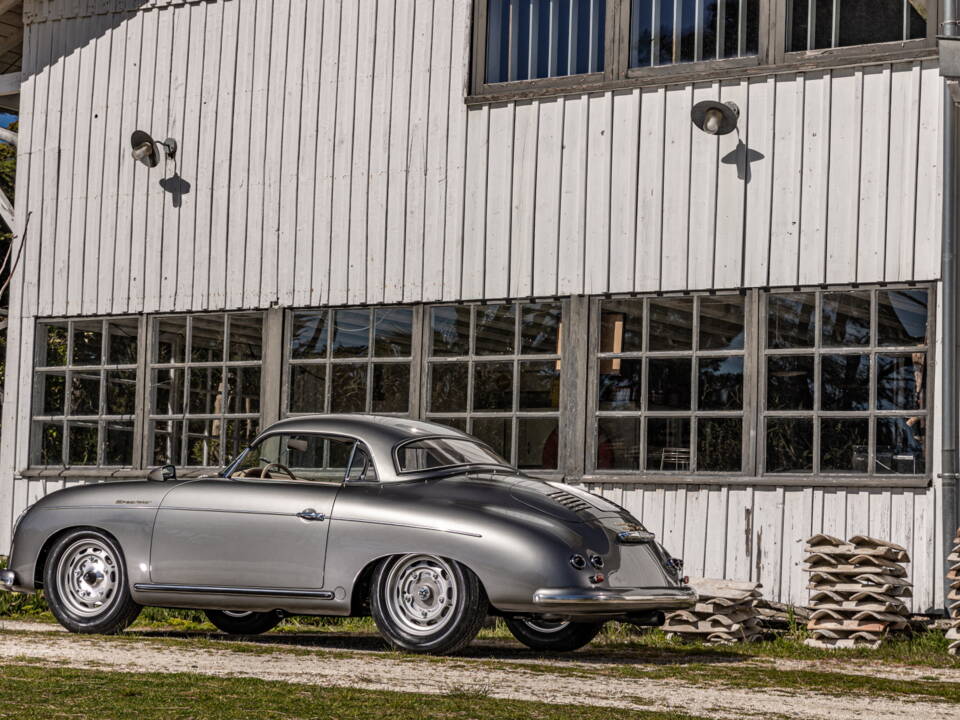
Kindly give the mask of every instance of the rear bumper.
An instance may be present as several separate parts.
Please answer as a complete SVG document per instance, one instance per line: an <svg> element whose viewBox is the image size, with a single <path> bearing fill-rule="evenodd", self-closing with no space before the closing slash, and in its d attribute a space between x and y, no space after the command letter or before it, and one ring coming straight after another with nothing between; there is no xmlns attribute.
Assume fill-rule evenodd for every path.
<svg viewBox="0 0 960 720"><path fill-rule="evenodd" d="M692 607L697 601L696 591L687 586L672 588L641 588L607 589L556 588L538 590L534 595L534 604L544 612L555 613L596 614L612 614L639 612L654 610L674 610Z"/></svg>

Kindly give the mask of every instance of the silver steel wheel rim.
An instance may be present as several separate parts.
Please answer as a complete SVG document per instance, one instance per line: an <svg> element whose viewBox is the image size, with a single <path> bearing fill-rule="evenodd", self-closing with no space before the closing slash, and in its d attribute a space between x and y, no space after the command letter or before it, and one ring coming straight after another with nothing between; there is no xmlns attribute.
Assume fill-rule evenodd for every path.
<svg viewBox="0 0 960 720"><path fill-rule="evenodd" d="M458 596L458 588L451 565L445 560L430 555L408 555L396 562L387 575L384 590L385 604L388 616L407 633L419 637L432 635L442 630L455 620L455 612Z"/></svg>
<svg viewBox="0 0 960 720"><path fill-rule="evenodd" d="M523 618L522 621L527 627L541 634L549 634L558 633L564 630L570 625L570 621L552 621L541 618Z"/></svg>
<svg viewBox="0 0 960 720"><path fill-rule="evenodd" d="M225 616L236 619L242 619L250 617L254 613L251 611L222 611Z"/></svg>
<svg viewBox="0 0 960 720"><path fill-rule="evenodd" d="M72 614L87 618L96 617L105 614L116 601L120 582L120 568L112 550L104 543L92 537L74 542L62 554L58 563L57 572L58 587L62 602Z"/></svg>

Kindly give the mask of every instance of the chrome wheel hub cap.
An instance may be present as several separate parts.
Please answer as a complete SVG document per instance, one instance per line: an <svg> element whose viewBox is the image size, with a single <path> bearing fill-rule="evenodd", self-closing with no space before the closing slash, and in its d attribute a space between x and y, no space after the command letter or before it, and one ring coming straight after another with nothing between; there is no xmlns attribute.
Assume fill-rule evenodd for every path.
<svg viewBox="0 0 960 720"><path fill-rule="evenodd" d="M386 583L385 606L390 616L405 632L419 636L434 634L448 625L453 620L458 590L451 566L445 561L434 556L420 555L409 555L398 561L389 572Z"/></svg>
<svg viewBox="0 0 960 720"><path fill-rule="evenodd" d="M68 547L61 557L57 569L57 578L62 601L73 614L84 617L96 617L106 612L116 599L120 574L118 569L117 562L109 548L97 539L83 539Z"/></svg>

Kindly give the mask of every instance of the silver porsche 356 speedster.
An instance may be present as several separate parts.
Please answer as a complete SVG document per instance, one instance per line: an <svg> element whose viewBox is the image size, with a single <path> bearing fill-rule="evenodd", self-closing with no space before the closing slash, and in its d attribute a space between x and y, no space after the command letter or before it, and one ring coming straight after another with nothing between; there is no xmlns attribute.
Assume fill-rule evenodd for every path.
<svg viewBox="0 0 960 720"><path fill-rule="evenodd" d="M629 512L614 503L571 486L533 479L516 470L480 441L445 426L393 418L349 415L303 417L276 422L216 478L178 479L172 466L152 470L146 481L108 483L67 489L46 496L18 519L8 570L0 571L0 589L30 593L42 587L53 614L69 631L95 633L118 632L130 624L143 606L203 609L215 626L228 633L251 634L270 630L286 615L371 616L392 646L415 652L450 653L470 643L488 615L501 616L518 640L534 649L572 650L587 644L611 618L652 626L662 621L664 610L691 606L697 597L683 580L681 566Z"/></svg>

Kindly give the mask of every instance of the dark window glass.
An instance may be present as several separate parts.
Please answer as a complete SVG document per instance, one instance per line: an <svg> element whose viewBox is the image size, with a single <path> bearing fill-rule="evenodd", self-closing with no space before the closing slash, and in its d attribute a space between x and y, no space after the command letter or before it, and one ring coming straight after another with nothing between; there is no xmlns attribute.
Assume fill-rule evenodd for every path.
<svg viewBox="0 0 960 720"><path fill-rule="evenodd" d="M926 353L919 353L877 356L877 407L881 410L910 410L925 408L926 378Z"/></svg>
<svg viewBox="0 0 960 720"><path fill-rule="evenodd" d="M38 366L65 366L67 362L68 332L66 325L47 324L41 326L42 345L41 350L42 354L38 359Z"/></svg>
<svg viewBox="0 0 960 720"><path fill-rule="evenodd" d="M839 46L848 46L884 42L894 42L903 40L904 0L842 0L838 3L839 9Z"/></svg>
<svg viewBox="0 0 960 720"><path fill-rule="evenodd" d="M690 471L690 420L686 418L649 418L647 422L647 469L657 471Z"/></svg>
<svg viewBox="0 0 960 720"><path fill-rule="evenodd" d="M187 440L186 444L187 464L191 466L208 467L223 465L223 456L221 451L220 420L204 419L206 420L187 421Z"/></svg>
<svg viewBox="0 0 960 720"><path fill-rule="evenodd" d="M297 312L293 313L293 329L291 343L291 355L293 359L321 359L326 357L328 337L327 328L327 310Z"/></svg>
<svg viewBox="0 0 960 720"><path fill-rule="evenodd" d="M292 413L325 413L325 391L326 365L318 365L310 364L308 365L291 365L289 408Z"/></svg>
<svg viewBox="0 0 960 720"><path fill-rule="evenodd" d="M518 467L522 469L556 469L558 465L559 435L558 426L558 417L550 418L522 418L518 419L517 462Z"/></svg>
<svg viewBox="0 0 960 720"><path fill-rule="evenodd" d="M691 358L651 358L648 362L648 387L647 410L691 410Z"/></svg>
<svg viewBox="0 0 960 720"><path fill-rule="evenodd" d="M331 413L351 413L364 412L366 408L367 374L368 366L364 364L337 364L331 366L331 385L330 389L331 401Z"/></svg>
<svg viewBox="0 0 960 720"><path fill-rule="evenodd" d="M807 0L793 0L792 9L788 10L792 21L787 38L787 49L792 52L835 47L842 47L925 38L927 33L927 17L931 7L929 0L842 0L814 0L812 12ZM811 40L807 37L812 22L815 37ZM837 28L836 41L833 34L834 22ZM838 15L834 17L835 9Z"/></svg>
<svg viewBox="0 0 960 720"><path fill-rule="evenodd" d="M99 320L91 322L78 322L73 324L73 365L101 365L103 357L102 352L103 339L102 324Z"/></svg>
<svg viewBox="0 0 960 720"><path fill-rule="evenodd" d="M139 324L138 320L115 320L108 323L109 335L108 364L117 365L133 365L137 363L138 347Z"/></svg>
<svg viewBox="0 0 960 720"><path fill-rule="evenodd" d="M371 314L370 310L337 310L333 312L332 335L331 344L333 357L338 358L368 357L370 350L369 346Z"/></svg>
<svg viewBox="0 0 960 720"><path fill-rule="evenodd" d="M97 452L98 436L98 427L96 423L69 423L69 451L68 466L95 466L98 462Z"/></svg>
<svg viewBox="0 0 960 720"><path fill-rule="evenodd" d="M516 318L515 304L505 304L503 305L490 305L478 306L476 310L475 353L481 355L513 354L515 346Z"/></svg>
<svg viewBox="0 0 960 720"><path fill-rule="evenodd" d="M49 415L62 415L65 411L65 391L66 379L64 373L44 373L42 377L42 399L41 404L42 410L42 414Z"/></svg>
<svg viewBox="0 0 960 720"><path fill-rule="evenodd" d="M597 452L597 468L604 470L631 470L635 471L640 469L641 444L641 420L632 418L599 418L598 423Z"/></svg>
<svg viewBox="0 0 960 720"><path fill-rule="evenodd" d="M228 403L226 412L240 414L252 414L260 412L261 367L251 367L228 368L227 372L228 384Z"/></svg>
<svg viewBox="0 0 960 720"><path fill-rule="evenodd" d="M453 418L438 418L434 417L429 420L431 422L450 427L462 432L466 432L467 421L466 418L461 417Z"/></svg>
<svg viewBox="0 0 960 720"><path fill-rule="evenodd" d="M512 443L512 422L511 418L483 417L473 419L473 435L491 447L501 457L507 458L511 457Z"/></svg>
<svg viewBox="0 0 960 720"><path fill-rule="evenodd" d="M70 415L98 415L100 411L100 402L101 380L99 370L89 373L75 372L72 377L72 383L70 409Z"/></svg>
<svg viewBox="0 0 960 720"><path fill-rule="evenodd" d="M403 363L391 363L389 364L375 364L373 370L372 411L376 413L409 413L410 365Z"/></svg>
<svg viewBox="0 0 960 720"><path fill-rule="evenodd" d="M827 347L836 347L868 345L870 341L871 307L870 292L838 292L824 294L822 304L822 346Z"/></svg>
<svg viewBox="0 0 960 720"><path fill-rule="evenodd" d="M449 363L431 363L430 412L467 412L468 380L469 367L467 363Z"/></svg>
<svg viewBox="0 0 960 720"><path fill-rule="evenodd" d="M878 294L878 344L882 346L904 346L925 345L927 341L928 317L928 294L926 290L880 290Z"/></svg>
<svg viewBox="0 0 960 720"><path fill-rule="evenodd" d="M154 370L152 383L155 390L155 402L152 412L156 414L167 415L183 413L184 403L184 369L178 368L174 369L164 369Z"/></svg>
<svg viewBox="0 0 960 720"><path fill-rule="evenodd" d="M518 410L523 411L553 411L559 409L560 382L560 372L557 366L557 361L524 361L519 364L519 389Z"/></svg>
<svg viewBox="0 0 960 720"><path fill-rule="evenodd" d="M224 412L225 400L222 379L222 369L218 367L204 367L200 368L191 368L189 372L189 388L188 411L192 414L216 414Z"/></svg>
<svg viewBox="0 0 960 720"><path fill-rule="evenodd" d="M259 422L255 419L228 419L225 424L225 444L222 456L222 464L227 464L232 461L244 450L249 447L259 432Z"/></svg>
<svg viewBox="0 0 960 720"><path fill-rule="evenodd" d="M869 409L869 355L822 355L821 360L821 409L829 411L852 411Z"/></svg>
<svg viewBox="0 0 960 720"><path fill-rule="evenodd" d="M790 52L798 52L808 50L807 37L809 25L808 4L805 0L793 0L788 6L790 9L790 22L788 26L789 32L786 41L786 49Z"/></svg>
<svg viewBox="0 0 960 720"><path fill-rule="evenodd" d="M247 361L260 360L262 356L263 331L262 326L262 315L229 315L230 336L229 361Z"/></svg>
<svg viewBox="0 0 960 720"><path fill-rule="evenodd" d="M379 309L375 311L374 342L374 353L376 357L407 357L411 356L413 326L413 311L409 308L396 308L394 309Z"/></svg>
<svg viewBox="0 0 960 720"><path fill-rule="evenodd" d="M766 407L771 410L813 410L814 390L814 358L810 356L768 356L767 361L767 388Z"/></svg>
<svg viewBox="0 0 960 720"><path fill-rule="evenodd" d="M815 343L816 324L815 293L795 293L791 294L772 294L767 297L767 347L774 349L797 348L812 348Z"/></svg>
<svg viewBox="0 0 960 720"><path fill-rule="evenodd" d="M823 418L821 422L820 453L821 451L820 470L826 472L868 473L869 441L869 422L867 418L851 419Z"/></svg>
<svg viewBox="0 0 960 720"><path fill-rule="evenodd" d="M55 465L59 466L64 464L63 455L63 426L59 423L42 423L39 427L40 431L38 452L40 465Z"/></svg>
<svg viewBox="0 0 960 720"><path fill-rule="evenodd" d="M650 324L649 349L653 351L680 351L692 349L693 325L693 298L682 298L672 299L664 298L649 301Z"/></svg>
<svg viewBox="0 0 960 720"><path fill-rule="evenodd" d="M721 296L701 298L700 308L699 350L742 350L744 346L744 298L739 296Z"/></svg>
<svg viewBox="0 0 960 720"><path fill-rule="evenodd" d="M124 370L122 371L107 371L106 376L106 406L105 411L107 415L131 415L135 414L137 382L137 372L133 370Z"/></svg>
<svg viewBox="0 0 960 720"><path fill-rule="evenodd" d="M743 395L744 361L742 356L716 358L699 358L699 410L739 410L743 408Z"/></svg>
<svg viewBox="0 0 960 720"><path fill-rule="evenodd" d="M811 472L813 468L813 420L808 418L768 418L766 437L766 472L771 473L802 472L801 473Z"/></svg>
<svg viewBox="0 0 960 720"><path fill-rule="evenodd" d="M600 346L600 352L605 353L638 352L643 350L643 303L639 300L619 300L603 302L601 311Z"/></svg>
<svg viewBox="0 0 960 720"><path fill-rule="evenodd" d="M877 419L876 434L876 472L884 474L922 474L926 472L926 420L921 417L891 417Z"/></svg>
<svg viewBox="0 0 960 720"><path fill-rule="evenodd" d="M639 411L641 407L642 369L643 363L642 359L620 358L606 358L600 360L598 409L603 410Z"/></svg>
<svg viewBox="0 0 960 720"><path fill-rule="evenodd" d="M483 362L474 364L473 410L486 411L510 411L513 407L513 362Z"/></svg>
<svg viewBox="0 0 960 720"><path fill-rule="evenodd" d="M560 303L529 303L521 306L521 354L559 354L561 349L562 307Z"/></svg>
<svg viewBox="0 0 960 720"><path fill-rule="evenodd" d="M222 315L203 315L192 317L191 360L198 363L213 362L224 362L224 319Z"/></svg>
<svg viewBox="0 0 960 720"><path fill-rule="evenodd" d="M160 364L175 363L183 363L186 358L187 330L187 318L183 316L163 318L156 323L157 342L156 351L156 362Z"/></svg>
<svg viewBox="0 0 960 720"><path fill-rule="evenodd" d="M110 422L105 425L104 450L104 464L110 466L130 466L133 461L133 449L134 427L133 423L126 423Z"/></svg>
<svg viewBox="0 0 960 720"><path fill-rule="evenodd" d="M742 442L743 422L741 418L702 418L698 420L697 437L697 470L705 472L742 472Z"/></svg>
<svg viewBox="0 0 960 720"><path fill-rule="evenodd" d="M431 308L432 355L437 356L467 356L470 351L469 335L470 331L470 306L441 306Z"/></svg>
<svg viewBox="0 0 960 720"><path fill-rule="evenodd" d="M153 446L153 465L160 465L171 464L176 465L183 463L182 456L183 421L164 421L154 423Z"/></svg>

